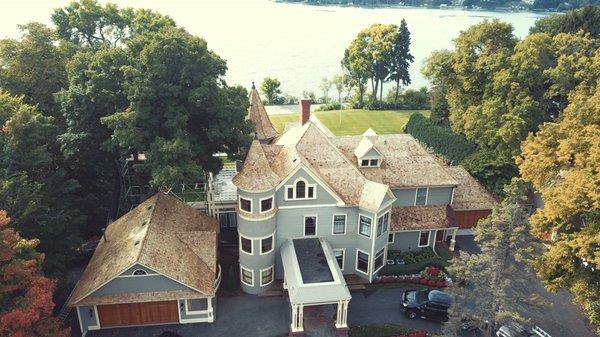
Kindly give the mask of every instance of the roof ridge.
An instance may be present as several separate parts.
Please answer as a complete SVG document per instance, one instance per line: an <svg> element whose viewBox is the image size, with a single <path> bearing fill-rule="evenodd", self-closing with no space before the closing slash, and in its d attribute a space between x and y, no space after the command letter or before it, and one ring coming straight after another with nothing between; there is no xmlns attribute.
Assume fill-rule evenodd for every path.
<svg viewBox="0 0 600 337"><path fill-rule="evenodd" d="M152 209L150 210L150 214L147 221L148 221L142 241L139 243L140 247L135 257L135 261L139 263L140 258L144 249L148 236L152 222L158 202L160 197L162 193L164 192L160 191L156 194L156 198L153 205L151 204L152 205Z"/></svg>

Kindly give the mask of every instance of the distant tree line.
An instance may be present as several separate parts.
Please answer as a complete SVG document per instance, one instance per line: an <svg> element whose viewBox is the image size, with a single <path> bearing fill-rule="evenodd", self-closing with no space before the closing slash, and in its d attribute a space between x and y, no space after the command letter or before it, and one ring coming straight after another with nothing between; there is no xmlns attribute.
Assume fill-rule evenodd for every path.
<svg viewBox="0 0 600 337"><path fill-rule="evenodd" d="M523 2L512 0L464 0L461 6L468 7L478 7L492 9L502 7L509 7L513 5L518 5L524 7L529 7L533 9L544 10L550 9L562 11L579 8L590 5L596 5L600 4L600 0L537 0L531 5ZM278 0L283 2L300 3L305 3L313 5L347 5L349 4L361 6L388 6L397 5L400 3L410 6L438 6L444 4L451 5L455 2L451 0L407 0L403 1L397 0Z"/></svg>

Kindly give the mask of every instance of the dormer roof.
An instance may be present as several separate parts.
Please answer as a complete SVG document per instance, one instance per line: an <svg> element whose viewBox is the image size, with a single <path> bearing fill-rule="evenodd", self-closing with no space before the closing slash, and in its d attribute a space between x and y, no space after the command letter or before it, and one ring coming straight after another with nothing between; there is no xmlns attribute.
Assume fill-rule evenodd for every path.
<svg viewBox="0 0 600 337"><path fill-rule="evenodd" d="M250 106L248 109L248 113L245 120L250 120L254 125L255 130L256 134L256 138L260 141L268 141L278 136L278 134L271 122L268 116L265 108L259 95L258 91L253 84L249 97L250 102Z"/></svg>
<svg viewBox="0 0 600 337"><path fill-rule="evenodd" d="M378 156L381 157L381 152L376 149L372 141L367 136L363 136L361 140L356 148L354 152L355 156L359 159L363 158L366 155L372 150L376 151Z"/></svg>

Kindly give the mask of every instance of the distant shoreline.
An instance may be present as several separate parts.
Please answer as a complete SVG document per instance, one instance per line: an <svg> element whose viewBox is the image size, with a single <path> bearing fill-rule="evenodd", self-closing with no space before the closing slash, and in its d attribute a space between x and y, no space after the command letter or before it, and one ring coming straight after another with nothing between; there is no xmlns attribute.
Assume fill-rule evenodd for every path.
<svg viewBox="0 0 600 337"><path fill-rule="evenodd" d="M520 9L500 7L492 9L490 8L470 8L458 6L433 7L427 6L394 5L386 4L365 5L355 4L331 4L323 3L319 4L313 3L309 3L302 1L297 2L293 1L277 0L272 0L277 3L301 5L319 7L338 7L365 8L400 9L404 8L411 9L427 9L450 10L459 10L469 12L487 12L510 13L530 13L543 15L560 14L565 12L554 10L528 9Z"/></svg>

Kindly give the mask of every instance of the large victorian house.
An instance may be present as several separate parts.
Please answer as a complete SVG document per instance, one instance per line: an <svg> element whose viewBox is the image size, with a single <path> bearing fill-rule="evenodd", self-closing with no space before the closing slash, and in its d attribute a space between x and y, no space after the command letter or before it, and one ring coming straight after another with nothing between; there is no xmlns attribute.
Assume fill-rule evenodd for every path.
<svg viewBox="0 0 600 337"><path fill-rule="evenodd" d="M241 289L248 294L262 294L282 284L290 304L291 334L302 334L304 306L336 305L335 327L342 331L347 328L347 312L351 294L345 281L350 275L370 283L385 265L388 250L409 251L435 247L443 242L454 250L456 236L469 231L476 222L490 213L494 200L463 168L446 166L408 134L380 135L370 129L360 136L335 136L310 114L310 101L302 99L298 123L286 126L285 132L279 134L271 123L257 91L253 86L247 118L255 125L254 139L242 165L227 167L217 175L208 178L206 202L186 203L172 196L160 192L117 220L108 227L81 279L70 297L69 305L75 308L82 332L112 327L177 323L215 322L215 298L221 277L216 244L234 236L239 247L239 268Z"/></svg>

